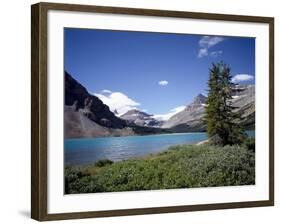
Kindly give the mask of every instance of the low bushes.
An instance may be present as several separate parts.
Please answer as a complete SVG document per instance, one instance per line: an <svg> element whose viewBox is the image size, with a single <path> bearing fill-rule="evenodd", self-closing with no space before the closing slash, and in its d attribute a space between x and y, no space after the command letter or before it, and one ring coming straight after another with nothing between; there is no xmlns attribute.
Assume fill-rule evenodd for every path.
<svg viewBox="0 0 281 224"><path fill-rule="evenodd" d="M104 166L113 164L113 161L112 161L108 159L103 159L105 160L100 160L95 163L95 166L99 167L103 167Z"/></svg>
<svg viewBox="0 0 281 224"><path fill-rule="evenodd" d="M249 137L251 138L247 138L244 142L245 147L249 150L253 151L254 153L255 149L255 138Z"/></svg>
<svg viewBox="0 0 281 224"><path fill-rule="evenodd" d="M65 172L65 193L79 193L102 192L127 191L162 189L184 188L203 187L221 186L248 185L255 183L255 158L253 149L250 141L241 146L225 146L223 147L211 145L183 145L175 146L164 152L139 159L132 159L114 163L107 161L98 162L91 166L76 168L78 167L66 167Z"/></svg>

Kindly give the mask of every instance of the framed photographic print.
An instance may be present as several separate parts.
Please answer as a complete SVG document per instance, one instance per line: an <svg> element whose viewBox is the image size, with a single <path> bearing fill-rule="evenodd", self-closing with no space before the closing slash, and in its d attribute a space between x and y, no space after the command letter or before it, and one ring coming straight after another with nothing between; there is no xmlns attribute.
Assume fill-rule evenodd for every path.
<svg viewBox="0 0 281 224"><path fill-rule="evenodd" d="M274 18L144 9L46 3L32 5L32 154L32 218L42 221L49 220L116 216L265 206L272 206L274 202Z"/></svg>

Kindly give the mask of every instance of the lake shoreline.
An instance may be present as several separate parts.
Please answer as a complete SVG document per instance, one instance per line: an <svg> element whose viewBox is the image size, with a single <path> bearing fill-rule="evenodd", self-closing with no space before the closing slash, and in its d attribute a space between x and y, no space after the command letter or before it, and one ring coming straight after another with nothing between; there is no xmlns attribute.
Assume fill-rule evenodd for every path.
<svg viewBox="0 0 281 224"><path fill-rule="evenodd" d="M137 157L142 157L151 154L155 154L166 150L172 146L186 144L203 144L208 138L207 133L203 132L197 132L193 133L187 132L189 133L179 133L155 135L139 136L113 137L99 138L77 139L69 139L64 141L65 153L65 164L80 165L91 164L99 160L106 159L114 161L119 161ZM254 131L249 135L254 136Z"/></svg>
<svg viewBox="0 0 281 224"><path fill-rule="evenodd" d="M153 134L146 134L142 135L138 134L132 135L127 135L121 136L123 135L117 136L112 135L106 136L89 137L72 138L65 138L63 139L67 141L70 140L79 140L84 139L82 140L91 139L107 138L111 138L134 137L138 137L151 136L174 135L179 135L190 134L203 133L207 133L203 131L195 131L193 132L181 132L165 133L161 134L157 133Z"/></svg>

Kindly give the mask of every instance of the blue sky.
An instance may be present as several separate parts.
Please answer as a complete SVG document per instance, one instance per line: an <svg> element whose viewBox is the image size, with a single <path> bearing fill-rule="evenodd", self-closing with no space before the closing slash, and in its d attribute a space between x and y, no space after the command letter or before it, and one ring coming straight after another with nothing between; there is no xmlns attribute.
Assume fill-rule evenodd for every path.
<svg viewBox="0 0 281 224"><path fill-rule="evenodd" d="M228 37L200 35L135 32L83 29L65 28L64 35L64 44L65 70L86 87L89 92L96 95L112 109L117 109L118 113L123 113L130 109L135 108L157 115L169 115L180 110L191 101L197 94L202 93L206 94L209 68L212 62L223 61L231 66L231 71L235 82L246 84L255 84L255 38Z"/></svg>

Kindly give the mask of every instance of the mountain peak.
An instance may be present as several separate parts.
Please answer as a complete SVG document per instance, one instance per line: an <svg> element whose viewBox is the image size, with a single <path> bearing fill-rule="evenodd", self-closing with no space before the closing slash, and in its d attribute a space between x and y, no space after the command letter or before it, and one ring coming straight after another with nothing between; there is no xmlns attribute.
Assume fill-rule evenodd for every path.
<svg viewBox="0 0 281 224"><path fill-rule="evenodd" d="M194 104L205 104L207 99L207 97L201 93L200 93L194 98L193 103Z"/></svg>
<svg viewBox="0 0 281 224"><path fill-rule="evenodd" d="M195 109L198 108L199 108L205 105L207 100L207 97L201 93L200 93L193 99L192 103L188 104L185 109L186 111L190 111Z"/></svg>
<svg viewBox="0 0 281 224"><path fill-rule="evenodd" d="M137 125L142 126L155 127L159 127L162 123L154 118L152 117L154 116L143 111L141 111L137 109L133 109L126 112L126 113L120 116L123 119L129 122L135 123Z"/></svg>
<svg viewBox="0 0 281 224"><path fill-rule="evenodd" d="M121 116L122 117L129 115L135 115L133 114L140 116L140 115L145 116L153 116L143 111L136 109L132 109L126 112L126 113Z"/></svg>

